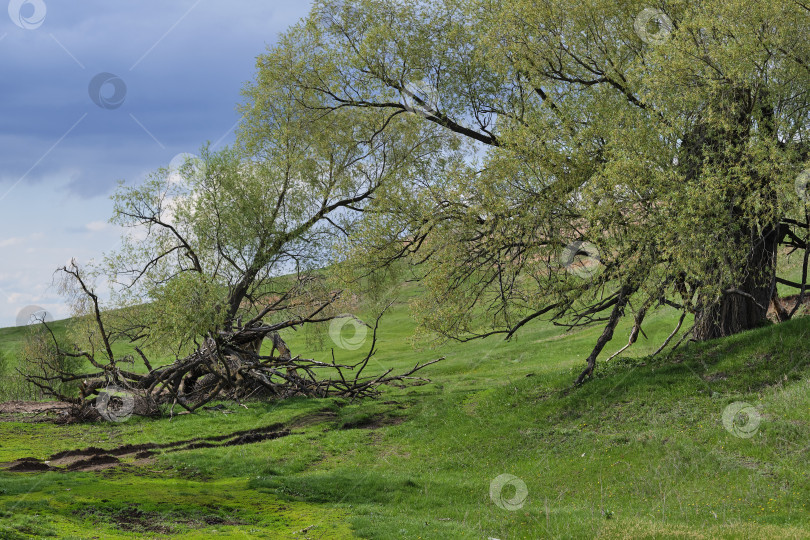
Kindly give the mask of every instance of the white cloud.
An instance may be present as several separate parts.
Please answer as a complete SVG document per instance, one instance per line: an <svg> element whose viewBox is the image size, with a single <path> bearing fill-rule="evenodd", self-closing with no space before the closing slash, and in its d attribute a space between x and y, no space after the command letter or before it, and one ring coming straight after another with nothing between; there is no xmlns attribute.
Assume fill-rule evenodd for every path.
<svg viewBox="0 0 810 540"><path fill-rule="evenodd" d="M24 240L24 238L16 237L11 237L13 238L9 238L2 240L0 240L0 248L8 247L22 243Z"/></svg>

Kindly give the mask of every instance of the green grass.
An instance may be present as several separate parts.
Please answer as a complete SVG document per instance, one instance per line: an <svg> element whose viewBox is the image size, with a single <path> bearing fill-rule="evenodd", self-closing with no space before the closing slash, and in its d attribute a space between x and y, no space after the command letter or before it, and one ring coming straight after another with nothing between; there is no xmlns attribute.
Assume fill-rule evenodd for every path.
<svg viewBox="0 0 810 540"><path fill-rule="evenodd" d="M356 403L339 400L294 399L281 403L226 404L229 415L216 410L166 419L133 419L120 424L69 425L0 423L0 462L27 456L43 458L62 450L153 442L166 443L279 424L292 426L289 436L248 445L157 453L153 462L91 473L0 473L0 538L232 537L237 538L501 538L810 538L810 481L806 457L810 448L810 353L806 345L810 330L810 318L769 326L710 343L685 345L669 355L647 358L673 328L677 317L671 310L655 313L645 328L647 335L624 356L599 366L597 377L579 390L570 387L601 327L566 333L540 320L509 343L497 338L416 350L409 340L414 328L405 305L397 304L382 322L379 349L368 369L404 369L419 361L445 355L447 359L429 369L430 385L387 390L381 399ZM753 405L760 423L751 438L736 437L722 425L723 410L738 400ZM516 476L529 493L520 508L507 511L490 498L491 483L503 473ZM625 344L630 324L621 325L603 357ZM286 336L294 352L306 350L303 337L290 331ZM0 331L2 348L12 348L6 337L19 335L14 329ZM361 353L335 350L338 361L357 359ZM514 496L516 487L507 485L500 494L507 500ZM327 351L310 351L322 359Z"/></svg>

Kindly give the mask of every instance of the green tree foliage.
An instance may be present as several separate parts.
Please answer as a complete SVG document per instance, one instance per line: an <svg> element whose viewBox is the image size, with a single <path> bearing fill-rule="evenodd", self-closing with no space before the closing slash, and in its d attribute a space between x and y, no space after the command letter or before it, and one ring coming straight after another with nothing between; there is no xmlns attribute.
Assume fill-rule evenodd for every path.
<svg viewBox="0 0 810 540"><path fill-rule="evenodd" d="M282 87L264 83L260 80L246 89L245 111L252 111L243 127L236 147L214 152L204 147L199 159L189 161L178 172L160 168L143 184L121 187L116 194L113 222L132 229L121 249L107 258L107 268L115 280L115 304L121 309L119 327L145 345L172 350L179 355L195 349L207 335L216 335L260 314L267 319L304 317L319 305L329 305L328 314L340 309L333 290L323 283L323 274L318 271L328 260L327 251L337 238L348 234L377 192L409 176L414 164L429 151L430 137L400 120L393 130L373 131L383 113L373 110L325 115L315 109L300 109Z"/></svg>
<svg viewBox="0 0 810 540"><path fill-rule="evenodd" d="M547 316L562 324L607 323L579 381L591 374L597 357L621 317L631 315L635 319L634 340L648 311L667 304L696 319L691 334L703 340L759 325L775 293L777 257L780 243L807 251L808 222L803 191L795 187L809 161L810 8L793 0L725 0L664 2L653 7L642 2L437 0L425 2L361 1L318 1L309 19L292 29L261 58L253 96L281 92L300 114L345 119L345 131L430 133L440 145L428 156L411 155L412 172L379 192L345 248L344 258L353 261L361 274L384 269L403 257L415 264L430 293L417 308L426 329L458 340L514 331L535 317ZM264 116L272 99L254 99L245 111L254 141L269 137Z"/></svg>

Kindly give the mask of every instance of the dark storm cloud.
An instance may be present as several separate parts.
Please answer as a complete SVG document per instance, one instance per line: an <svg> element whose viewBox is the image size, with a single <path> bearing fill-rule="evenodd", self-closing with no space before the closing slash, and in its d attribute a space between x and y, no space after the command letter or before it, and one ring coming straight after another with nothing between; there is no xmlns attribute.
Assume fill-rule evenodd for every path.
<svg viewBox="0 0 810 540"><path fill-rule="evenodd" d="M230 143L229 131L239 117L234 108L241 99L240 88L254 75L255 59L280 32L306 14L310 4L291 5L287 2L262 2L201 0L166 2L134 0L121 2L44 0L47 11L40 27L33 29L20 28L0 11L0 61L0 195L26 174L24 182L36 183L57 175L70 179L68 190L83 197L108 193L118 179L137 180L150 170L165 165L179 152L196 152L205 141ZM118 76L91 99L87 88L92 79L102 71ZM23 17L33 17L33 2L23 5Z"/></svg>

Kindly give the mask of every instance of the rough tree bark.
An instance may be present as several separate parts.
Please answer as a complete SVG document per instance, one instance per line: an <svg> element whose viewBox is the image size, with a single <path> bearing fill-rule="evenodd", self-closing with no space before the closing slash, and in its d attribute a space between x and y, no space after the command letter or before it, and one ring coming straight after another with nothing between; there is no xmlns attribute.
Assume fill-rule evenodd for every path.
<svg viewBox="0 0 810 540"><path fill-rule="evenodd" d="M620 320L631 296L636 290L632 287L625 285L620 288L608 322L587 360L586 368L582 371L575 381L576 386L580 385L588 378L592 376L596 366L596 359L603 349L612 339L614 331Z"/></svg>
<svg viewBox="0 0 810 540"><path fill-rule="evenodd" d="M776 273L776 256L778 241L776 230L771 227L766 234L753 238L748 258L742 264L744 279L737 287L725 291L719 302L709 304L696 312L696 321L693 333L694 340L702 341L731 335L759 326L766 320L768 308L774 293Z"/></svg>

